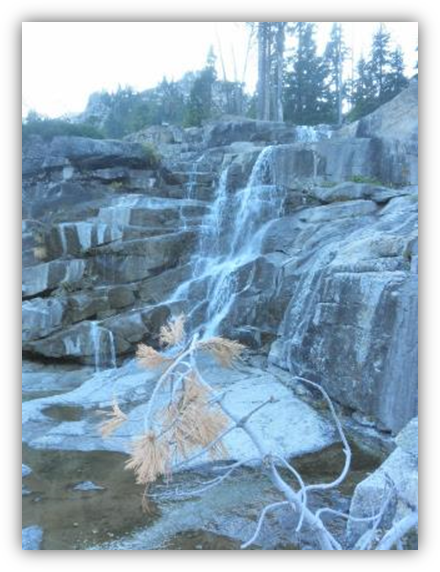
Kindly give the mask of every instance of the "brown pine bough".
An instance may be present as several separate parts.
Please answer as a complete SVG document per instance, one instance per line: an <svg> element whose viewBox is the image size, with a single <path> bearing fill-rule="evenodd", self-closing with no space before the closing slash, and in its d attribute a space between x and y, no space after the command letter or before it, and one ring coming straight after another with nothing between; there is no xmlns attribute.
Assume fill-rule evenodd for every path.
<svg viewBox="0 0 440 572"><path fill-rule="evenodd" d="M308 495L313 491L337 488L348 475L351 459L351 450L332 402L325 390L318 384L300 376L294 377L319 391L327 403L343 447L345 462L341 474L331 482L306 485L297 470L284 458L272 452L249 423L250 418L258 411L274 402L273 397L261 403L242 417L235 415L223 402L224 393L216 394L214 389L203 377L196 363L196 354L203 351L211 354L221 367L231 367L246 347L235 341L220 336L204 340L196 336L186 344L184 324L186 318L181 314L160 328L159 343L168 351L164 354L147 345L139 344L136 354L140 367L162 370L148 403L144 419L144 433L134 440L126 467L134 471L137 483L145 486L143 505L145 510L149 510L149 499L182 499L199 496L208 490L220 485L239 468L245 465L259 466L279 492L284 496L284 500L266 505L261 513L252 536L240 548L246 549L257 541L267 515L282 507L290 507L297 534L304 528L314 534L320 550L388 550L394 547L401 548L401 539L412 529L418 526L418 514L416 510L398 522L389 530L380 533L380 525L395 491L391 483L378 514L365 518L359 518L325 507L312 511L308 505ZM187 490L173 489L171 485L172 473L187 468L197 459L207 455L212 461L224 459L227 453L223 440L226 435L239 428L246 432L258 451L258 457L215 467L214 471L221 475ZM328 528L324 515L359 522L371 522L371 528L352 547L342 546ZM112 411L105 415L109 418L100 425L101 436L108 437L128 419L114 400ZM166 484L166 492L151 492L151 488L161 476ZM286 469L293 479L288 480L280 474L280 468Z"/></svg>

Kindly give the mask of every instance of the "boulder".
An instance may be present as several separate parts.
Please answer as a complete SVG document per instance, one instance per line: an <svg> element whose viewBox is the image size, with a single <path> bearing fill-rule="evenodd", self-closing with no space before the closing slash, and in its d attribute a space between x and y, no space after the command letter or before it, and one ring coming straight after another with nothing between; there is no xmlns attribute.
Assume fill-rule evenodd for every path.
<svg viewBox="0 0 440 572"><path fill-rule="evenodd" d="M41 171L44 162L47 155L47 146L41 137L33 135L27 141L23 141L22 154L22 176L27 177L35 175Z"/></svg>
<svg viewBox="0 0 440 572"><path fill-rule="evenodd" d="M385 530L391 527L395 523L412 512L418 510L418 419L414 417L396 438L397 447L379 468L372 474L356 486L350 508L350 516L361 518L379 513L388 497L389 498L380 527ZM349 521L348 530L348 538L351 544L358 540L368 529L369 525L361 522ZM418 548L412 544L411 549Z"/></svg>
<svg viewBox="0 0 440 572"><path fill-rule="evenodd" d="M104 140L91 139L82 137L64 136L60 136L54 138L50 144L48 154L57 157L67 158L74 165L82 168L91 169L100 169L108 167L123 166L134 168L145 168L148 164L144 148L140 144L108 139Z"/></svg>
<svg viewBox="0 0 440 572"><path fill-rule="evenodd" d="M401 450L410 455L414 458L418 459L418 417L414 417L399 433L395 439L396 444Z"/></svg>
<svg viewBox="0 0 440 572"><path fill-rule="evenodd" d="M32 448L40 448L89 451L100 450L127 452L130 440L144 432L143 416L148 398L155 385L158 373L147 370L139 370L129 364L115 373L114 382L110 371L107 375L97 374L79 388L69 393L35 400L24 404L24 424L23 438ZM336 441L335 431L331 424L318 413L294 396L273 374L248 367L239 370L218 368L211 359L199 355L198 360L202 373L218 393L227 389L224 402L236 416L244 416L257 405L273 397L274 403L269 403L254 415L249 422L251 427L260 437L269 450L289 458L324 449ZM58 403L66 405L80 405L85 408L92 409L111 405L113 398L117 399L123 411L129 403L142 400L143 404L131 409L128 414L128 421L113 433L110 438L103 440L97 429L97 417L90 416L78 421L56 423L52 420L50 427L46 426L44 431L30 431L43 410ZM258 454L252 442L240 428L225 438L228 455L226 460L249 460L249 465ZM192 466L196 467L210 461L208 456L194 460ZM159 395L159 407L162 399Z"/></svg>
<svg viewBox="0 0 440 572"><path fill-rule="evenodd" d="M177 144L182 143L185 136L185 131L180 127L172 125L155 125L144 129L134 134L132 134L126 137L127 141L134 141L153 144L158 147L165 145Z"/></svg>
<svg viewBox="0 0 440 572"><path fill-rule="evenodd" d="M321 202L326 203L338 202L356 200L372 200L379 204L387 203L390 199L409 194L413 192L411 187L404 189L393 189L376 185L369 183L344 182L330 187L316 187L309 190L309 194Z"/></svg>

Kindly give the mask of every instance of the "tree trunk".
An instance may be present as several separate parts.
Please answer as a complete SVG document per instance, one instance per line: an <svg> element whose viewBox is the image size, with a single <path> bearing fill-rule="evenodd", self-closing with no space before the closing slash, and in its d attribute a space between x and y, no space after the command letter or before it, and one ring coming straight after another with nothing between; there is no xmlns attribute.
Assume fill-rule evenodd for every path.
<svg viewBox="0 0 440 572"><path fill-rule="evenodd" d="M268 58L268 22L258 22L258 76L257 99L257 119L267 119L269 101L268 86L269 82L268 73L270 68Z"/></svg>
<svg viewBox="0 0 440 572"><path fill-rule="evenodd" d="M282 122L283 120L283 106L282 99L283 77L284 48L284 42L285 22L277 22L276 41L276 78L275 101L275 120Z"/></svg>
<svg viewBox="0 0 440 572"><path fill-rule="evenodd" d="M342 33L340 23L338 26L338 35L337 54L338 58L337 79L337 115L338 126L342 126L342 102L343 96L342 92L343 88L342 81Z"/></svg>
<svg viewBox="0 0 440 572"><path fill-rule="evenodd" d="M264 89L265 93L264 100L264 107L263 120L270 120L271 116L271 96L272 88L271 90L272 82L271 74L272 70L272 55L271 51L272 43L272 34L271 25L269 22L265 22L265 68L265 72Z"/></svg>

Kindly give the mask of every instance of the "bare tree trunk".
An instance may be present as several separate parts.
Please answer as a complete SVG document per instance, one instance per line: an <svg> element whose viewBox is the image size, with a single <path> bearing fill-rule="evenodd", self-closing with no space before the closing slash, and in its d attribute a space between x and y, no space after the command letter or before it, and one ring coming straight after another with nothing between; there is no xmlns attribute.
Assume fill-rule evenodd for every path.
<svg viewBox="0 0 440 572"><path fill-rule="evenodd" d="M218 48L223 77L223 81L226 82L227 80L226 70L225 67L224 62L220 37L218 31L217 26L215 26L216 37Z"/></svg>
<svg viewBox="0 0 440 572"><path fill-rule="evenodd" d="M343 87L342 82L342 34L341 26L342 25L338 24L338 35L337 54L338 58L337 81L337 102L338 122L338 126L342 126L342 102L343 96L342 91Z"/></svg>
<svg viewBox="0 0 440 572"><path fill-rule="evenodd" d="M251 22L249 24L248 22L249 29L249 33L246 51L246 54L244 62L241 80L241 83L244 84L246 79L246 75L249 58L250 51L252 43L254 38L255 32L255 23Z"/></svg>
<svg viewBox="0 0 440 572"><path fill-rule="evenodd" d="M258 94L257 115L257 119L264 119L266 111L266 102L267 90L266 86L267 82L267 70L268 66L267 55L267 22L258 22L258 86L257 90Z"/></svg>
<svg viewBox="0 0 440 572"><path fill-rule="evenodd" d="M265 69L265 75L264 88L265 92L264 103L264 109L263 120L270 120L271 116L271 96L272 88L271 90L272 82L271 74L272 70L272 55L271 51L272 41L272 34L271 25L269 22L265 22L265 58L266 62Z"/></svg>
<svg viewBox="0 0 440 572"><path fill-rule="evenodd" d="M283 88L283 73L284 51L284 42L285 22L277 22L276 41L276 78L275 101L275 120L283 122L282 86Z"/></svg>

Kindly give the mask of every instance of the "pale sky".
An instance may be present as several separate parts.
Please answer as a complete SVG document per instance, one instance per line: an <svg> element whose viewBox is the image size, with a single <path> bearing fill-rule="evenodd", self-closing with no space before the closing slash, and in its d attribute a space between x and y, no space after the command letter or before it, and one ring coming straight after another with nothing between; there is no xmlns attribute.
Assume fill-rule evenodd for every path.
<svg viewBox="0 0 440 572"><path fill-rule="evenodd" d="M242 79L247 45L247 31L244 22L25 22L22 31L22 109L25 116L31 108L41 114L53 117L83 111L91 93L102 90L115 91L119 85L132 87L138 91L153 87L165 77L177 80L187 71L196 71L204 66L208 50L211 44L217 56L221 50L228 80ZM388 22L386 25L394 41L400 44L405 54L408 75L412 75L416 55L414 50L417 43L417 23ZM343 24L346 41L356 61L361 53L368 54L372 34L378 26L377 22L348 22ZM253 92L256 79L256 50L252 49L245 79L248 91ZM317 41L321 51L326 43L332 22L321 22L318 27ZM223 76L219 56L217 62L219 78Z"/></svg>

